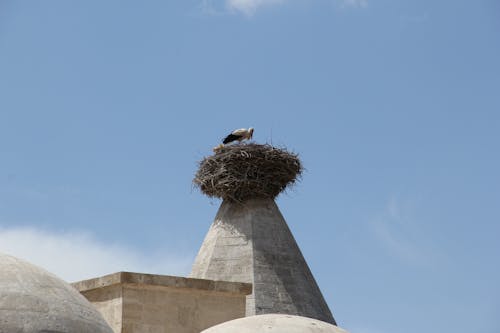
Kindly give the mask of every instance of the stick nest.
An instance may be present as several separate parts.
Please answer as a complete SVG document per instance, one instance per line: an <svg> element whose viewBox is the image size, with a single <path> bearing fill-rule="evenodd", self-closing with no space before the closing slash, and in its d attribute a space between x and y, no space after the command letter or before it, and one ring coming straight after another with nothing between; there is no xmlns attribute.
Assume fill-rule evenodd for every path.
<svg viewBox="0 0 500 333"><path fill-rule="evenodd" d="M277 148L267 144L239 144L224 146L212 156L205 157L199 164L199 168L193 182L204 194L210 197L216 197L231 201L239 202L253 198L274 198L280 193L299 180L303 169L297 154L291 153L285 149Z"/></svg>

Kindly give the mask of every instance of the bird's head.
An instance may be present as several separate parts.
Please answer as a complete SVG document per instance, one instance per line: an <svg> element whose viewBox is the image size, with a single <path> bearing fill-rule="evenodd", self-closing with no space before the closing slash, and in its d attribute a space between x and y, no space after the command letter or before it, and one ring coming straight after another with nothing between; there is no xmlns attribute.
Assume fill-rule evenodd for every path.
<svg viewBox="0 0 500 333"><path fill-rule="evenodd" d="M250 127L248 131L249 133L249 139L252 139L253 135L254 129L253 127Z"/></svg>

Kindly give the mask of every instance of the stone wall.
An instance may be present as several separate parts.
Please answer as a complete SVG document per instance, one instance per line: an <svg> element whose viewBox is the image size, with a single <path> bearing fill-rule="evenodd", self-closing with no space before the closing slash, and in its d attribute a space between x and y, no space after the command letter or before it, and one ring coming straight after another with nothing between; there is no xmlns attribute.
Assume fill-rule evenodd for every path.
<svg viewBox="0 0 500 333"><path fill-rule="evenodd" d="M101 313L116 333L198 333L207 328L220 323L245 316L245 297L253 291L250 284L168 276L121 272L94 279L78 282L73 284Z"/></svg>
<svg viewBox="0 0 500 333"><path fill-rule="evenodd" d="M101 288L82 291L82 293L103 316L115 333L121 332L122 322L122 306L123 302L122 297L122 292L123 286L119 284L107 286Z"/></svg>

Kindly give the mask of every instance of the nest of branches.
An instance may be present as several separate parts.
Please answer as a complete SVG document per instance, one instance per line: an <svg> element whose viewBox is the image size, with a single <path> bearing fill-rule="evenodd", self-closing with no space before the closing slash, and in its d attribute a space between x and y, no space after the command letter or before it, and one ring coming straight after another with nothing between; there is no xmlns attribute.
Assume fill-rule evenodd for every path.
<svg viewBox="0 0 500 333"><path fill-rule="evenodd" d="M193 181L196 187L209 197L217 197L227 200L240 202L252 198L274 198L288 187L292 185L299 180L303 168L297 154L291 153L285 149L277 148L267 144L252 144L239 144L224 146L213 155L204 158L199 164L199 168Z"/></svg>

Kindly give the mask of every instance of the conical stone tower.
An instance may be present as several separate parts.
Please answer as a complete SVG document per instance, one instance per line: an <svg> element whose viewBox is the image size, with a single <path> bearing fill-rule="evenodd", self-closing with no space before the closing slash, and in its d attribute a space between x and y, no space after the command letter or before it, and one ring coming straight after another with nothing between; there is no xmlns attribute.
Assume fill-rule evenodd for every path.
<svg viewBox="0 0 500 333"><path fill-rule="evenodd" d="M274 200L275 196L279 193L301 173L301 166L297 156L268 145L247 144L227 146L214 155L206 158L202 161L194 182L206 195L221 197L223 201L196 258L190 277L253 283L253 294L247 297L247 316L272 313L282 313L314 318L334 324L334 319L296 242Z"/></svg>

